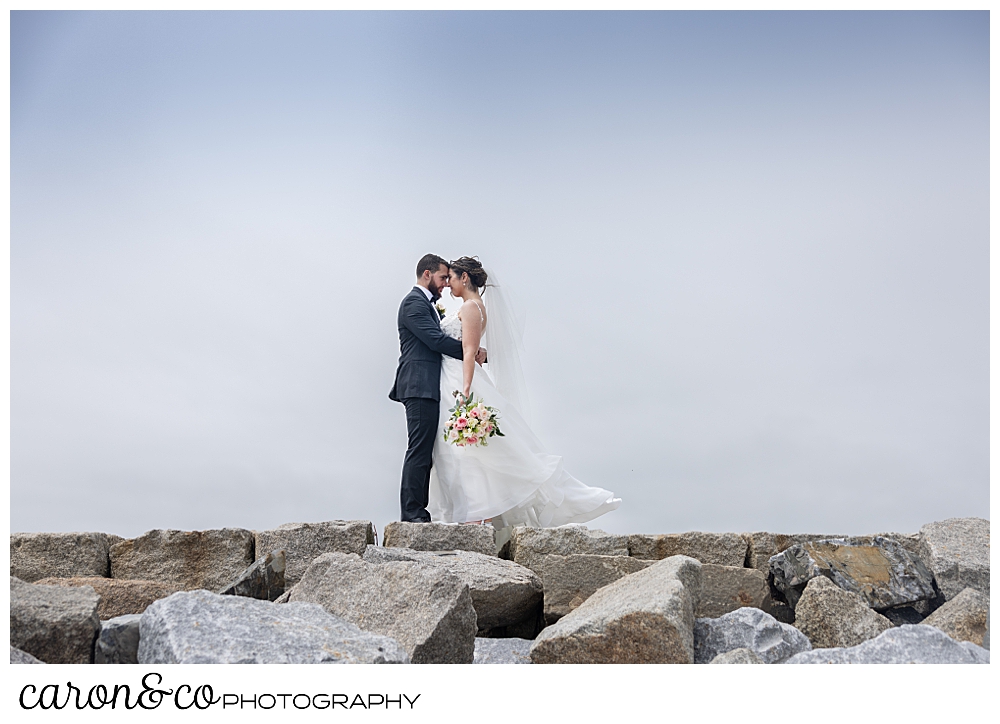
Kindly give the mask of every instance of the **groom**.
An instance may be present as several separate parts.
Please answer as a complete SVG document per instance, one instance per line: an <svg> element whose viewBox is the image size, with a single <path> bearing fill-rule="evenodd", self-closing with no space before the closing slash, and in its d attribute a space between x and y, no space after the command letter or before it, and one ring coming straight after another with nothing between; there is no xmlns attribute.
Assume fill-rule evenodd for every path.
<svg viewBox="0 0 1000 724"><path fill-rule="evenodd" d="M401 352L394 384L388 398L405 404L408 444L403 466L400 497L402 522L431 522L427 509L429 483L434 441L439 431L441 355L445 354L459 360L463 358L462 343L444 334L435 304L443 289L449 286L450 265L438 255L427 254L418 261L416 287L402 300L397 318ZM476 356L477 362L484 363L487 352L481 347Z"/></svg>

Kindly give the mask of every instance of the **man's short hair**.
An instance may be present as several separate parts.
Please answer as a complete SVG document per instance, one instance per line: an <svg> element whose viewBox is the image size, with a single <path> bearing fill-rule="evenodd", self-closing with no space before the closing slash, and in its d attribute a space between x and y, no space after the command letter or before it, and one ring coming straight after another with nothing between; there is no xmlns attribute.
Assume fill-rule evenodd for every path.
<svg viewBox="0 0 1000 724"><path fill-rule="evenodd" d="M427 254L419 260L416 269L416 275L419 279L425 270L433 273L439 271L441 264L450 269L448 262L439 256L434 254Z"/></svg>

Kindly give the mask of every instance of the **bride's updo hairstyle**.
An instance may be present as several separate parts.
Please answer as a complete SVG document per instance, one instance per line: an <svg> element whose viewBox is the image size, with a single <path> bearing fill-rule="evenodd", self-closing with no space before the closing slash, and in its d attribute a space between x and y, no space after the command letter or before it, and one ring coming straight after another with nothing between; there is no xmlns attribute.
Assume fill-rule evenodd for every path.
<svg viewBox="0 0 1000 724"><path fill-rule="evenodd" d="M477 291L482 289L487 286L488 276L481 263L474 257L462 257L449 263L450 267L460 276L464 273L468 275L471 284L475 286Z"/></svg>

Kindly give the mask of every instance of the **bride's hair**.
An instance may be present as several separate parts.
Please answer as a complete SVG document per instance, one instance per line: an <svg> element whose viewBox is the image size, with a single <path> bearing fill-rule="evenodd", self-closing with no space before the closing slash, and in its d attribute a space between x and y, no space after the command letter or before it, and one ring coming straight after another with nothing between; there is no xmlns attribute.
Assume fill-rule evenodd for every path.
<svg viewBox="0 0 1000 724"><path fill-rule="evenodd" d="M462 257L449 263L450 267L460 276L464 273L468 274L470 282L479 290L487 286L488 275L477 258L473 257Z"/></svg>

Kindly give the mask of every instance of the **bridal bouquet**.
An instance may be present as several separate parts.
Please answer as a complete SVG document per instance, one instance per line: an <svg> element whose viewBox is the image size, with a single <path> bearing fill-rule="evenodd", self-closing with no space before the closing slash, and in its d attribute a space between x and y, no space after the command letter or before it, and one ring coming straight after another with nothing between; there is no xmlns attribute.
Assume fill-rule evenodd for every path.
<svg viewBox="0 0 1000 724"><path fill-rule="evenodd" d="M472 446L486 446L491 436L504 436L498 425L499 412L493 407L485 405L481 399L477 401L473 395L467 398L459 392L455 391L456 405L450 409L451 415L444 426L444 440L459 447Z"/></svg>

